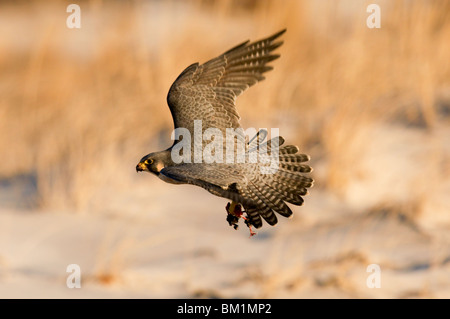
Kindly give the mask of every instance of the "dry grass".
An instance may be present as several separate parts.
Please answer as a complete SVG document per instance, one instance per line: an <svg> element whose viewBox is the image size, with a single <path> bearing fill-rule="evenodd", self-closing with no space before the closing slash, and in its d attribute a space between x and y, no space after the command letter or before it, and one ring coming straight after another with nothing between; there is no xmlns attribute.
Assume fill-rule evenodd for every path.
<svg viewBox="0 0 450 319"><path fill-rule="evenodd" d="M80 226L60 244L47 243L51 251L69 251L84 237L95 254L87 281L106 285L138 286L155 294L232 297L333 297L336 290L349 297L411 297L434 296L434 288L446 284L445 270L448 264L448 183L450 175L448 137L450 106L450 7L449 1L375 1L381 5L381 29L366 28L367 6L374 1L335 0L313 0L132 1L78 1L82 11L82 29L66 29L66 3L38 1L0 3L0 149L1 155L0 182L21 175L35 178L40 209L54 211L102 212L109 201L120 217L111 229L101 230L104 221L114 215L102 216L91 233ZM193 62L202 63L246 39L256 40L287 27L274 68L263 81L237 99L243 127L278 127L286 140L312 156L316 184L300 213L277 229L265 229L252 241L229 235L225 228L208 228L217 215L208 215L211 197L201 203L177 204L163 186L148 192L154 179L137 180L134 168L138 160L148 152L169 146L172 121L166 102L167 89L182 70ZM378 262L383 268L383 291L366 291L366 265ZM423 212L429 212L428 224L440 227L426 228L421 221ZM36 242L31 230L19 233L29 242ZM136 211L142 211L149 221L136 231L141 220ZM0 254L8 263L15 258L6 251ZM420 266L430 264L425 274ZM150 199L142 205L140 196ZM20 225L11 218L11 225Z"/></svg>
<svg viewBox="0 0 450 319"><path fill-rule="evenodd" d="M282 1L258 1L201 1L158 3L139 1L127 4L96 1L80 2L82 10L82 29L70 30L65 27L65 4L37 2L1 5L1 19L9 28L0 27L0 123L1 177L6 178L20 174L35 174L41 206L85 210L95 205L96 193L104 187L131 185L135 162L150 149L168 146L172 122L165 100L169 86L183 68L193 62L203 62L248 38L257 39L286 27L285 44L280 50L282 58L274 63L275 70L268 74L268 79L242 96L237 102L245 126L282 127L289 142L301 145L302 150L312 154L313 163L324 162L323 171L317 173L318 185L338 193L349 180L357 178L361 172L357 156L370 146L368 131L380 123L400 121L403 126L418 125L431 131L446 118L440 113L450 86L450 4L446 1L382 1L382 29L372 30L365 26L367 1Z"/></svg>

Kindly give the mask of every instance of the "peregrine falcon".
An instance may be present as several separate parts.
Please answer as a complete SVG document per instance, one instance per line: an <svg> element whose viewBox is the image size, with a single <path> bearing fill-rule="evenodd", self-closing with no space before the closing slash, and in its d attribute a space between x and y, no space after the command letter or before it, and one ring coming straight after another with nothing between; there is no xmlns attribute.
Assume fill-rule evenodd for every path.
<svg viewBox="0 0 450 319"><path fill-rule="evenodd" d="M280 135L266 141L267 130L259 130L252 139L248 138L239 123L240 118L235 105L236 98L251 86L264 79L263 74L273 68L267 64L280 56L272 52L282 45L282 41L276 40L287 30L283 30L267 38L254 42L247 41L236 46L217 57L203 64L195 63L186 68L178 77L170 88L167 98L175 129L184 129L187 135L175 136L173 145L165 150L151 153L143 157L135 168L137 172L146 171L154 174L166 182L177 184L191 184L199 186L216 195L232 201L226 205L227 222L237 230L239 218L243 218L250 231L251 236L255 234L251 227L259 228L263 225L262 218L270 225L274 225L278 222L275 212L285 217L291 217L293 213L286 203L300 206L304 201L302 197L308 193L307 189L313 186L313 178L303 175L312 171L311 167L304 163L311 159L308 155L300 154L298 146L284 145L284 140ZM213 139L215 147L210 152L213 160L201 156ZM267 160L276 158L276 168L265 172L261 169L268 166ZM267 161L251 161L252 156L256 154ZM222 145L216 143L218 133L222 133L225 138L221 140ZM209 129L215 129L216 135L205 138ZM239 142L244 146L243 153L237 155ZM225 147L226 142L234 142L231 150Z"/></svg>

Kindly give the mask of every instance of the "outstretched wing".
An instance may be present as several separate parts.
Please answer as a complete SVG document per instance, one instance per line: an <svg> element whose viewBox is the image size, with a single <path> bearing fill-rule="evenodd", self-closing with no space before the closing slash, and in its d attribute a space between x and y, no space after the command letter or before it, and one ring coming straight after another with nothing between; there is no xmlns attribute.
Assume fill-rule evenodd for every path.
<svg viewBox="0 0 450 319"><path fill-rule="evenodd" d="M182 72L170 88L167 99L172 115L175 128L187 128L192 135L194 131L194 120L202 120L202 132L208 128L219 128L225 136L226 128L240 128L239 121L240 117L235 106L236 97L243 93L249 87L264 79L263 73L273 69L266 64L280 56L272 53L283 43L274 41L286 31L283 30L265 39L251 43L247 41L233 48L221 55L201 65L197 63L191 65Z"/></svg>

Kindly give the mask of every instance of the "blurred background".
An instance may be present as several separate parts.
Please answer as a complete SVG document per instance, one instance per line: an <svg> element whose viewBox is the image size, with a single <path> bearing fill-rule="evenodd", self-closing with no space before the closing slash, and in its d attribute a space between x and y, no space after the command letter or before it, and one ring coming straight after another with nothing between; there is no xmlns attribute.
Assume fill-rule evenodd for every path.
<svg viewBox="0 0 450 319"><path fill-rule="evenodd" d="M68 1L1 1L0 12L0 297L5 298L148 298L450 298L450 1L313 0L129 1L76 1L81 9L81 29L70 29L66 26ZM200 188L167 184L148 174L136 174L135 166L143 155L171 146L172 119L165 100L169 87L183 69L194 62L203 63L247 39L258 40L287 27L273 71L267 73L266 80L246 91L237 101L243 128L277 127L288 144L299 145L301 152L311 155L315 184L302 207L294 207L294 219L280 221L277 227L264 226L251 240L244 225L236 232L226 223L225 199L215 197ZM66 285L68 264L80 265L82 289L69 289ZM381 29L367 28L367 6L373 2L381 7ZM374 263L381 267L381 288L369 288L367 267Z"/></svg>

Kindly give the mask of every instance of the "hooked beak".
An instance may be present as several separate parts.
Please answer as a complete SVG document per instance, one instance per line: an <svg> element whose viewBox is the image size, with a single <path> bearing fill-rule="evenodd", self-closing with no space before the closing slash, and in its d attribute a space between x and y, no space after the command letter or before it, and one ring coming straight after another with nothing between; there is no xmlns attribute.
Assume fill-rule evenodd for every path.
<svg viewBox="0 0 450 319"><path fill-rule="evenodd" d="M145 165L141 162L137 164L136 168L136 172L140 172L145 170Z"/></svg>

